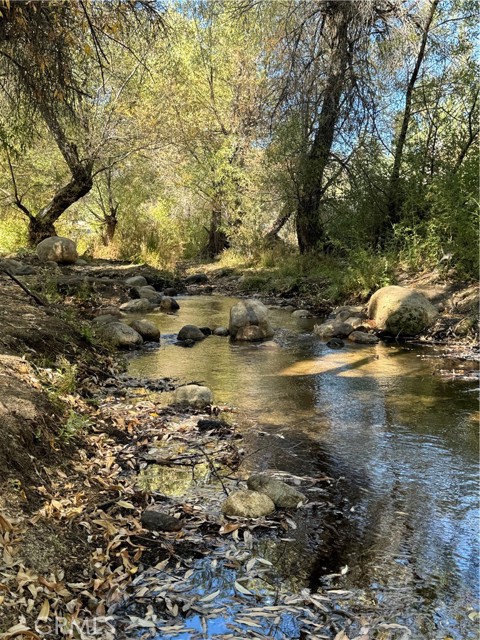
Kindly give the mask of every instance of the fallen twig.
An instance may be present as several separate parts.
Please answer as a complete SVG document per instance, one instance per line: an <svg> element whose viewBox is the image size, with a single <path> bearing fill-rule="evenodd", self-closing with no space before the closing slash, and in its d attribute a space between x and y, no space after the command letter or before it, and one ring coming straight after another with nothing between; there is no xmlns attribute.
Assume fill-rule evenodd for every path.
<svg viewBox="0 0 480 640"><path fill-rule="evenodd" d="M0 271L4 273L14 281L25 292L38 304L42 306L47 306L47 303L39 296L30 290L8 270L4 268L0 268Z"/></svg>

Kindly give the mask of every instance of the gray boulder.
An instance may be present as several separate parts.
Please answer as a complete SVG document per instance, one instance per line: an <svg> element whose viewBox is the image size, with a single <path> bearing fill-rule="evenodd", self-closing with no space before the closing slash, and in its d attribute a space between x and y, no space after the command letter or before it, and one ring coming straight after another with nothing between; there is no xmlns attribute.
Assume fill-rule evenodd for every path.
<svg viewBox="0 0 480 640"><path fill-rule="evenodd" d="M422 293L415 290L396 286L389 286L378 290L371 298L368 305L368 316L375 321L377 328L393 336L414 336L433 325L438 315L437 310Z"/></svg>
<svg viewBox="0 0 480 640"><path fill-rule="evenodd" d="M259 493L255 491L247 490L242 490L230 494L223 504L221 509L223 514L227 516L234 516L248 518L259 518L270 514L275 511L275 505L271 499L263 493Z"/></svg>
<svg viewBox="0 0 480 640"><path fill-rule="evenodd" d="M145 277L141 276L134 276L127 278L125 281L126 284L133 287L139 287L145 286L149 285Z"/></svg>
<svg viewBox="0 0 480 640"><path fill-rule="evenodd" d="M213 400L213 396L212 392L208 387L200 385L190 384L192 385L187 385L177 388L175 392L174 399L175 404L186 407L190 407L200 409L202 409L212 404Z"/></svg>
<svg viewBox="0 0 480 640"><path fill-rule="evenodd" d="M186 325L181 328L177 336L177 340L182 341L187 340L200 341L206 338L204 333L197 326L193 325Z"/></svg>
<svg viewBox="0 0 480 640"><path fill-rule="evenodd" d="M268 318L268 309L264 304L256 300L246 300L237 303L231 307L230 312L229 332L232 338L238 340L251 341L260 340L273 337L274 332Z"/></svg>
<svg viewBox="0 0 480 640"><path fill-rule="evenodd" d="M213 335L218 336L225 337L229 336L229 332L228 328L224 327L218 327L214 329L213 334Z"/></svg>
<svg viewBox="0 0 480 640"><path fill-rule="evenodd" d="M14 259L5 259L0 262L0 270L4 269L13 275L30 275L35 273L35 271L32 267Z"/></svg>
<svg viewBox="0 0 480 640"><path fill-rule="evenodd" d="M138 289L139 293L140 299L145 299L149 301L152 305L156 306L160 306L162 302L163 298L163 294L156 291L152 287L146 286L148 287L142 287Z"/></svg>
<svg viewBox="0 0 480 640"><path fill-rule="evenodd" d="M114 346L118 348L135 348L140 346L143 342L142 336L132 328L125 324L117 321L118 322L110 322L100 325L99 328L106 339Z"/></svg>
<svg viewBox="0 0 480 640"><path fill-rule="evenodd" d="M75 242L67 238L56 236L52 236L40 242L37 246L37 256L41 262L51 261L64 264L73 264L78 260L78 255Z"/></svg>
<svg viewBox="0 0 480 640"><path fill-rule="evenodd" d="M329 317L338 321L348 321L348 319L353 317L363 319L367 317L362 307L356 306L344 306L336 309Z"/></svg>
<svg viewBox="0 0 480 640"><path fill-rule="evenodd" d="M99 325L110 324L108 323L115 322L119 322L120 320L119 316L113 314L107 313L109 314L103 314L98 316L93 319L94 324Z"/></svg>
<svg viewBox="0 0 480 640"><path fill-rule="evenodd" d="M198 274L193 274L186 277L185 280L185 284L188 285L199 284L203 284L207 282L208 278L206 274L202 273L196 273Z"/></svg>
<svg viewBox="0 0 480 640"><path fill-rule="evenodd" d="M129 326L142 336L143 340L149 342L160 342L160 331L154 323L144 319L133 320L133 321L129 323Z"/></svg>
<svg viewBox="0 0 480 640"><path fill-rule="evenodd" d="M343 338L348 337L349 334L353 332L354 328L349 323L333 321L334 322L327 322L320 325L314 325L314 333L318 335L321 339L329 339L334 337Z"/></svg>
<svg viewBox="0 0 480 640"><path fill-rule="evenodd" d="M153 305L146 299L140 299L132 300L120 305L120 310L126 313L146 313L153 310Z"/></svg>
<svg viewBox="0 0 480 640"><path fill-rule="evenodd" d="M377 336L361 331L353 331L348 337L349 340L355 343L362 344L375 344L379 342L379 338Z"/></svg>
<svg viewBox="0 0 480 640"><path fill-rule="evenodd" d="M265 474L256 474L249 477L247 481L247 485L249 489L266 495L272 500L276 507L283 508L296 508L301 503L307 502L306 497L295 489L286 483L271 477Z"/></svg>
<svg viewBox="0 0 480 640"><path fill-rule="evenodd" d="M166 513L159 511L154 508L150 508L145 510L142 514L141 519L141 523L144 528L154 531L164 531L171 532L180 531L183 525L182 521Z"/></svg>

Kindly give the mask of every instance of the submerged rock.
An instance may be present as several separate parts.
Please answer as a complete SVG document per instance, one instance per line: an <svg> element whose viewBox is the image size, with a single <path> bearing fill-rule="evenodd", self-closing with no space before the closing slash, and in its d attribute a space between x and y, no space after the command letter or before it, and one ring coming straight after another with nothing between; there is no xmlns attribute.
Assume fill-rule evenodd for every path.
<svg viewBox="0 0 480 640"><path fill-rule="evenodd" d="M308 318L313 317L313 314L309 311L305 309L301 309L293 311L292 315L293 317L304 318Z"/></svg>
<svg viewBox="0 0 480 640"><path fill-rule="evenodd" d="M195 408L202 409L212 404L213 400L213 395L211 390L205 386L191 384L183 386L176 389L174 398L175 404L182 406L188 406Z"/></svg>
<svg viewBox="0 0 480 640"><path fill-rule="evenodd" d="M256 474L251 476L247 481L247 485L249 489L266 495L272 500L276 507L283 508L296 508L301 503L307 502L307 498L303 494L284 482L271 477L265 474Z"/></svg>
<svg viewBox="0 0 480 640"><path fill-rule="evenodd" d="M368 305L368 317L374 320L377 328L393 336L403 335L408 336L414 336L431 326L439 315L435 308L423 294L413 289L404 288L399 286L389 286L378 290L371 298Z"/></svg>
<svg viewBox="0 0 480 640"><path fill-rule="evenodd" d="M257 518L271 514L275 511L275 505L271 499L265 494L249 490L240 490L229 495L222 506L222 513L227 516L234 516L248 518Z"/></svg>
<svg viewBox="0 0 480 640"><path fill-rule="evenodd" d="M164 512L152 508L144 511L141 517L141 523L144 528L155 531L164 531L171 532L180 531L183 525L182 521Z"/></svg>
<svg viewBox="0 0 480 640"><path fill-rule="evenodd" d="M343 340L339 338L331 338L326 344L326 346L332 349L339 349L344 348L345 344Z"/></svg>

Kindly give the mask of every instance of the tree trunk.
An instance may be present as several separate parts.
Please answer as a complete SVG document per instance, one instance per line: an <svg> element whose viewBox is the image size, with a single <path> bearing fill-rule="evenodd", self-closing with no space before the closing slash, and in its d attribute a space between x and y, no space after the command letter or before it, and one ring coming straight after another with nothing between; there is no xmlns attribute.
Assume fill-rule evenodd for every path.
<svg viewBox="0 0 480 640"><path fill-rule="evenodd" d="M114 214L105 216L105 229L102 235L102 241L105 246L109 246L113 241L115 234L118 222L116 215Z"/></svg>
<svg viewBox="0 0 480 640"><path fill-rule="evenodd" d="M333 44L330 56L331 64L330 71L324 91L324 98L312 146L302 161L301 174L301 186L296 215L296 226L299 249L302 254L313 251L326 242L326 235L320 216L320 206L324 192L323 185L323 180L335 134L335 127L338 120L340 103L345 86L345 77L347 69L348 55L348 26L353 14L348 2L338 1L335 6L335 10L332 17Z"/></svg>
<svg viewBox="0 0 480 640"><path fill-rule="evenodd" d="M388 185L386 211L386 223L383 228L381 241L384 242L387 229L400 221L401 209L403 198L400 177L400 172L409 124L411 118L413 93L420 69L424 59L429 32L439 0L432 0L429 13L422 36L420 47L412 74L408 83L405 98L405 104L400 132L399 131L394 153L394 161Z"/></svg>
<svg viewBox="0 0 480 640"><path fill-rule="evenodd" d="M33 216L29 217L28 230L28 241L30 246L34 247L43 240L49 237L57 235L53 223L48 220L45 222L36 217Z"/></svg>
<svg viewBox="0 0 480 640"><path fill-rule="evenodd" d="M220 228L222 221L222 214L220 208L216 207L212 211L209 231L209 235L206 250L208 257L213 258L220 254L225 249L229 247L229 243L227 235Z"/></svg>
<svg viewBox="0 0 480 640"><path fill-rule="evenodd" d="M267 233L265 237L266 244L273 243L278 238L278 234L288 221L292 215L292 211L290 211L281 213L277 218Z"/></svg>

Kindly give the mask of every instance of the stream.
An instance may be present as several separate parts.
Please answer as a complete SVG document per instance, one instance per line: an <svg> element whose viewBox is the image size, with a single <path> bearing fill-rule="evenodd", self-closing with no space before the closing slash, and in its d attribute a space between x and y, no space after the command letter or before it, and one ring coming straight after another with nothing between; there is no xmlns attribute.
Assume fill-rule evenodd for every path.
<svg viewBox="0 0 480 640"><path fill-rule="evenodd" d="M338 520L327 535L315 536L315 509L298 516L298 526L284 541L260 540L256 551L273 564L277 572L292 590L307 587L314 592L326 583L326 576L337 573L336 588L349 591L368 608L378 609L385 620L410 628L413 638L464 640L477 637L478 570L478 415L476 363L447 361L439 350L383 344L368 346L348 344L341 350L331 350L311 331L317 319L296 319L287 311L276 307L269 312L276 331L274 341L263 343L232 343L228 338L211 336L189 349L175 346L176 334L183 325L228 326L229 307L237 300L219 296L179 297L180 311L175 315L149 314L162 332L161 346L137 352L129 361L129 374L143 378L173 377L182 382L202 382L213 390L216 404L235 408L234 419L247 453L241 472L274 470L301 477L330 477L339 497L335 505ZM231 574L218 563L212 571L205 560L199 561L192 579L201 585L211 581L228 600ZM202 637L223 638L225 621L213 620ZM444 374L460 368L471 374L466 379ZM285 637L299 637L291 620L292 628ZM183 640L194 636L172 635Z"/></svg>

